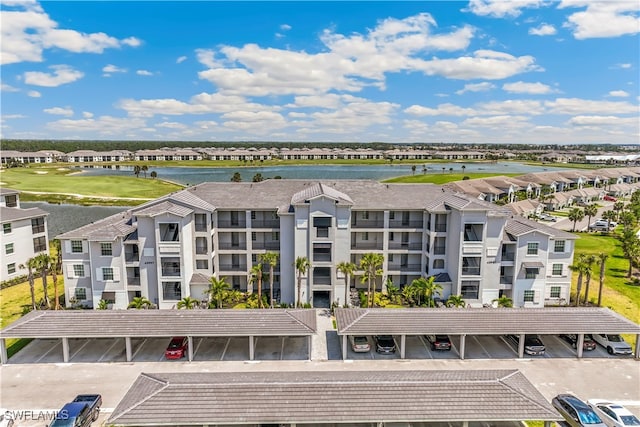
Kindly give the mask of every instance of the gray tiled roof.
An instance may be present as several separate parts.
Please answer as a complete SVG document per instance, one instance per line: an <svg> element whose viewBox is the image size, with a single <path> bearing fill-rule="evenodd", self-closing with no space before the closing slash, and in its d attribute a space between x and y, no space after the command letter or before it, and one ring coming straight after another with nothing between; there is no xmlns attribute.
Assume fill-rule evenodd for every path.
<svg viewBox="0 0 640 427"><path fill-rule="evenodd" d="M130 233L134 229L127 224L131 218L131 211L124 211L91 223L81 227L62 234L55 237L57 239L66 239L113 240L117 237L123 237Z"/></svg>
<svg viewBox="0 0 640 427"><path fill-rule="evenodd" d="M606 308L576 307L554 308L438 308L432 309L420 308L391 310L387 309L345 309L337 308L335 312L338 335L366 335L389 334L421 335L431 333L436 333L456 335L463 334L478 335L530 334L591 333L625 333L640 334L640 326Z"/></svg>
<svg viewBox="0 0 640 427"><path fill-rule="evenodd" d="M285 309L240 310L226 309L218 310L93 310L33 311L2 330L2 337L31 338L86 337L167 337L184 335L213 337L218 336L306 336L314 334L316 330L315 309Z"/></svg>
<svg viewBox="0 0 640 427"><path fill-rule="evenodd" d="M353 204L353 200L347 195L320 182L309 186L293 195L291 199L291 205L296 204L303 203L308 200L323 195L332 198L343 204Z"/></svg>
<svg viewBox="0 0 640 427"><path fill-rule="evenodd" d="M141 373L117 406L108 421L109 425L124 426L169 425L290 424L372 423L450 421L509 421L538 420L553 421L562 419L555 410L519 370L424 370L420 371L341 371L198 373Z"/></svg>
<svg viewBox="0 0 640 427"><path fill-rule="evenodd" d="M10 195L19 194L19 191L12 189L4 187L0 187L0 195L4 196L6 195Z"/></svg>
<svg viewBox="0 0 640 427"><path fill-rule="evenodd" d="M547 225L517 216L508 220L505 226L505 231L514 236L521 236L531 232L538 231L553 237L557 238L570 239L574 240L578 238L577 236L571 233L551 227Z"/></svg>
<svg viewBox="0 0 640 427"><path fill-rule="evenodd" d="M148 216L153 217L167 213L169 213L180 217L184 217L188 215L193 212L193 209L174 203L165 200L165 201L158 202L151 204L147 205L143 208L139 209L134 209L133 211L135 215L142 216Z"/></svg>
<svg viewBox="0 0 640 427"><path fill-rule="evenodd" d="M5 223L20 220L39 217L45 216L49 215L49 213L37 207L33 208L25 209L16 208L0 207L0 222Z"/></svg>

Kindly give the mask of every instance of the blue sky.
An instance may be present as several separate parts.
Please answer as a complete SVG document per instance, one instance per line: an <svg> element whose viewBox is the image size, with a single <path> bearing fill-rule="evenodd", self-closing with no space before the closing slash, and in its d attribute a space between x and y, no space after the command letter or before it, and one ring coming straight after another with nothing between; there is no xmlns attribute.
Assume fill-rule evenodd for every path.
<svg viewBox="0 0 640 427"><path fill-rule="evenodd" d="M514 143L640 143L640 3L636 0L493 1L349 2L169 2L39 2L1 0L1 130L3 138L128 140L393 142Z"/></svg>

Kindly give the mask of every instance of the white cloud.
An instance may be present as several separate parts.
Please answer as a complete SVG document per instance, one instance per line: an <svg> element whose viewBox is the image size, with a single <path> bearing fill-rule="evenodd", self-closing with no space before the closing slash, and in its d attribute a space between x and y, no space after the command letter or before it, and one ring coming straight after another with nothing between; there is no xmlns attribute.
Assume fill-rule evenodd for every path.
<svg viewBox="0 0 640 427"><path fill-rule="evenodd" d="M536 8L543 4L543 1L539 0L520 0L516 1L496 0L471 0L465 10L480 16L489 16L498 18L509 17L518 17L521 13L521 9L530 8Z"/></svg>
<svg viewBox="0 0 640 427"><path fill-rule="evenodd" d="M637 114L638 110L638 106L627 102L609 101L596 101L577 98L559 98L554 101L545 101L544 104L552 113L569 115L584 114L612 114Z"/></svg>
<svg viewBox="0 0 640 427"><path fill-rule="evenodd" d="M80 71L76 70L67 65L55 65L48 67L54 71L51 75L43 72L37 72L33 71L24 73L24 80L26 84L47 87L56 87L65 84L71 83L82 78L85 74Z"/></svg>
<svg viewBox="0 0 640 427"><path fill-rule="evenodd" d="M519 93L536 94L536 95L553 93L555 91L549 86L539 82L533 83L529 83L521 81L510 83L505 83L501 88L507 92L514 93Z"/></svg>
<svg viewBox="0 0 640 427"><path fill-rule="evenodd" d="M140 69L142 70L137 70L136 73L137 75L146 76L152 76L153 74L153 73L147 70L144 70Z"/></svg>
<svg viewBox="0 0 640 427"><path fill-rule="evenodd" d="M126 73L128 69L121 68L112 64L108 64L102 68L103 73L108 74L106 75L113 73Z"/></svg>
<svg viewBox="0 0 640 427"><path fill-rule="evenodd" d="M459 90L455 92L456 94L460 95L466 92L479 92L488 91L495 88L495 85L491 83L487 82L480 82L482 83L470 84L466 84L463 89Z"/></svg>
<svg viewBox="0 0 640 427"><path fill-rule="evenodd" d="M90 112L86 112L86 111L82 113L82 116L85 118L91 118L95 115L94 114Z"/></svg>
<svg viewBox="0 0 640 427"><path fill-rule="evenodd" d="M543 36L554 35L558 32L557 31L553 25L549 24L541 24L539 27L535 28L530 28L529 30L529 34L532 35Z"/></svg>
<svg viewBox="0 0 640 427"><path fill-rule="evenodd" d="M577 39L599 38L618 37L623 35L640 33L640 2L620 0L616 1L570 0L563 0L557 8L587 8L583 11L572 13L565 22L564 27L568 28L573 32L573 36Z"/></svg>
<svg viewBox="0 0 640 427"><path fill-rule="evenodd" d="M628 125L630 126L638 124L637 118L623 118L616 116L575 116L570 119L566 124L581 126L613 126Z"/></svg>
<svg viewBox="0 0 640 427"><path fill-rule="evenodd" d="M39 98L42 96L40 92L35 90L31 90L27 92L28 97Z"/></svg>
<svg viewBox="0 0 640 427"><path fill-rule="evenodd" d="M42 62L43 51L47 49L61 49L76 53L102 53L105 49L122 47L124 45L134 47L140 45L141 41L133 37L121 40L103 33L84 33L69 29L60 29L57 22L53 21L42 9L37 3L15 2L11 4L14 10L7 10L4 6L0 13L0 17L2 24L0 35L2 39L0 57L0 63L5 64L24 62Z"/></svg>
<svg viewBox="0 0 640 427"><path fill-rule="evenodd" d="M19 92L20 90L20 89L4 83L3 82L0 86L0 90L3 92Z"/></svg>
<svg viewBox="0 0 640 427"><path fill-rule="evenodd" d="M155 124L156 127L172 129L186 129L187 127L186 125L181 123L175 122L161 122L163 123L159 123Z"/></svg>
<svg viewBox="0 0 640 427"><path fill-rule="evenodd" d="M616 90L614 91L610 91L608 94L608 96L615 97L628 97L630 96L628 92L621 90Z"/></svg>
<svg viewBox="0 0 640 427"><path fill-rule="evenodd" d="M632 68L632 64L628 63L622 63L618 64L615 64L612 68L624 69L628 69Z"/></svg>
<svg viewBox="0 0 640 427"><path fill-rule="evenodd" d="M525 116L501 115L502 116L478 117L473 117L465 120L460 124L463 126L488 128L503 131L513 129L520 129L529 126L528 118Z"/></svg>
<svg viewBox="0 0 640 427"><path fill-rule="evenodd" d="M218 126L218 123L214 121L195 121L197 122L193 123L201 129L206 130L212 128L214 128Z"/></svg>
<svg viewBox="0 0 640 427"><path fill-rule="evenodd" d="M60 115L69 117L73 116L74 113L72 109L68 107L55 107L42 110L46 113L54 115Z"/></svg>
<svg viewBox="0 0 640 427"><path fill-rule="evenodd" d="M283 31L288 31L292 29L291 25L287 24L281 24L279 28Z"/></svg>
<svg viewBox="0 0 640 427"><path fill-rule="evenodd" d="M18 119L27 118L27 116L20 114L9 114L5 115L2 115L2 120L9 119Z"/></svg>
<svg viewBox="0 0 640 427"><path fill-rule="evenodd" d="M187 56L181 56L176 59L176 63L179 64L183 62L187 59Z"/></svg>

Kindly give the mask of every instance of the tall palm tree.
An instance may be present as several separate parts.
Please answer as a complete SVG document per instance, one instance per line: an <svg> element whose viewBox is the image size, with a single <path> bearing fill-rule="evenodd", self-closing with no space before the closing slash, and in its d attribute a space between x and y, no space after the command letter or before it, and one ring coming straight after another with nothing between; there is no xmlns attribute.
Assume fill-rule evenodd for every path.
<svg viewBox="0 0 640 427"><path fill-rule="evenodd" d="M603 219L607 220L607 225L610 225L611 221L615 221L616 220L618 215L617 214L616 212L612 210L608 210L608 211L603 212L602 217Z"/></svg>
<svg viewBox="0 0 640 427"><path fill-rule="evenodd" d="M377 276L381 275L383 271L381 268L384 262L384 255L377 253L365 253L360 260L360 268L364 270L364 273L362 279L362 283L367 282L368 286L367 307L371 307L374 305L375 297L375 281ZM372 290L372 281L373 283L373 293ZM369 303L369 297L371 300Z"/></svg>
<svg viewBox="0 0 640 427"><path fill-rule="evenodd" d="M462 295L455 295L451 294L448 298L445 304L446 304L447 307L454 307L458 308L465 307L466 303L463 298Z"/></svg>
<svg viewBox="0 0 640 427"><path fill-rule="evenodd" d="M578 259L573 265L569 266L570 270L578 273L575 305L577 307L580 303L580 299L582 288L582 283L583 275L586 273L585 254L579 254Z"/></svg>
<svg viewBox="0 0 640 427"><path fill-rule="evenodd" d="M598 209L597 205L593 204L590 204L584 207L584 215L588 217L588 224L591 224L591 218L597 215Z"/></svg>
<svg viewBox="0 0 640 427"><path fill-rule="evenodd" d="M135 165L133 169L133 171L137 178L138 178L140 173L141 173L141 167L139 165Z"/></svg>
<svg viewBox="0 0 640 427"><path fill-rule="evenodd" d="M512 299L504 295L496 299L492 300L492 302L496 302L498 306L498 307L502 307L507 308L513 307L513 303Z"/></svg>
<svg viewBox="0 0 640 427"><path fill-rule="evenodd" d="M54 254L56 259L57 273L61 273L62 263L62 256L61 241L58 239L53 239L50 243L50 251Z"/></svg>
<svg viewBox="0 0 640 427"><path fill-rule="evenodd" d="M623 252L625 258L629 261L629 265L627 277L631 277L634 261L637 257L640 250L640 240L634 232L633 230L624 230L619 238Z"/></svg>
<svg viewBox="0 0 640 427"><path fill-rule="evenodd" d="M196 308L199 304L200 302L196 299L193 298L189 296L187 296L180 300L177 304L177 309L192 309Z"/></svg>
<svg viewBox="0 0 640 427"><path fill-rule="evenodd" d="M419 296L423 296L426 303L428 307L435 307L434 295L439 295L442 288L439 284L435 283L435 276L431 276L427 278L421 277L412 281L411 286L414 286L416 288L416 292ZM420 299L418 303L420 306Z"/></svg>
<svg viewBox="0 0 640 427"><path fill-rule="evenodd" d="M573 227L572 231L575 232L576 223L584 218L584 212L582 209L578 208L573 208L568 214L568 219L569 219L574 222L573 223Z"/></svg>
<svg viewBox="0 0 640 427"><path fill-rule="evenodd" d="M27 269L27 278L30 288L30 292L32 304L32 309L36 311L37 307L35 297L35 285L34 272L37 268L36 262L34 258L30 258L23 264L19 265L19 269Z"/></svg>
<svg viewBox="0 0 640 427"><path fill-rule="evenodd" d="M59 310L60 308L58 292L58 272L60 267L58 263L58 257L50 256L50 270L54 287L54 310Z"/></svg>
<svg viewBox="0 0 640 427"><path fill-rule="evenodd" d="M604 283L605 275L605 264L607 259L609 255L606 253L600 253L596 256L599 263L599 282L598 299L597 304L600 308L601 305L602 293Z"/></svg>
<svg viewBox="0 0 640 427"><path fill-rule="evenodd" d="M214 300L218 309L222 308L222 303L226 294L229 290L230 286L225 277L216 278L212 276L209 280L211 284L206 292L209 294L210 299Z"/></svg>
<svg viewBox="0 0 640 427"><path fill-rule="evenodd" d="M350 282L350 275L351 277L357 268L355 264L351 262L342 261L338 264L336 268L340 272L344 275L345 283L344 307L347 307L349 304Z"/></svg>
<svg viewBox="0 0 640 427"><path fill-rule="evenodd" d="M616 201L613 206L613 210L619 215L619 214L624 208L624 202L620 201Z"/></svg>
<svg viewBox="0 0 640 427"><path fill-rule="evenodd" d="M466 167L467 166L463 165L461 167L463 174L464 174Z"/></svg>
<svg viewBox="0 0 640 427"><path fill-rule="evenodd" d="M258 298L258 308L263 308L262 293L263 268L262 262L258 259L258 263L251 268L251 280L257 284Z"/></svg>
<svg viewBox="0 0 640 427"><path fill-rule="evenodd" d="M47 309L50 308L50 302L48 294L47 283L47 277L51 262L51 258L48 254L44 253L40 253L35 256L36 265L36 269L40 272L42 280L43 291L44 295L44 303Z"/></svg>
<svg viewBox="0 0 640 427"><path fill-rule="evenodd" d="M588 297L590 288L590 284L592 272L592 267L596 260L596 256L591 254L586 256L584 260L586 268L585 273L585 290L584 305L587 305L588 301Z"/></svg>
<svg viewBox="0 0 640 427"><path fill-rule="evenodd" d="M146 165L142 165L140 169L144 174L145 180L147 176L148 166Z"/></svg>
<svg viewBox="0 0 640 427"><path fill-rule="evenodd" d="M269 265L269 272L270 294L270 308L274 308L274 299L273 292L274 284L273 286L274 280L274 269L278 262L279 256L278 252L268 252L259 255L260 262Z"/></svg>
<svg viewBox="0 0 640 427"><path fill-rule="evenodd" d="M298 307L302 307L301 296L301 285L302 279L309 269L311 265L307 257L296 257L295 267L297 274L297 298L296 303Z"/></svg>
<svg viewBox="0 0 640 427"><path fill-rule="evenodd" d="M150 300L145 297L134 297L129 304L127 308L140 309L146 309L151 308L153 304Z"/></svg>

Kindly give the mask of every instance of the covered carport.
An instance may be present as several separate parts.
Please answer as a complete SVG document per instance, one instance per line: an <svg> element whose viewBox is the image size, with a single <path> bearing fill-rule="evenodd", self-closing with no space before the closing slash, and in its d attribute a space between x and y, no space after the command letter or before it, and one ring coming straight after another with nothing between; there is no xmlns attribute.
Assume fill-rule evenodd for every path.
<svg viewBox="0 0 640 427"><path fill-rule="evenodd" d="M255 360L255 337L307 337L309 360L312 353L312 337L316 332L316 315L314 309L234 310L230 309L214 310L87 310L33 311L2 330L0 337L0 353L2 365L7 363L6 338L62 339L63 362L69 362L69 338L124 338L127 362L133 360L132 337L163 337L184 336L188 337L188 360L193 361L193 337L248 337L249 353L249 360Z"/></svg>
<svg viewBox="0 0 640 427"><path fill-rule="evenodd" d="M400 337L400 358L405 359L406 336L433 334L456 335L460 337L459 355L462 360L465 356L465 340L467 335L520 335L518 354L521 359L524 355L524 334L554 335L566 333L578 335L577 354L578 358L582 358L584 335L597 333L606 334L636 334L635 358L639 358L640 342L640 326L607 308L573 307L560 308L442 308L370 309L353 308L349 309L339 308L335 310L337 333L342 339L342 351L343 359L347 358L347 345L349 336L360 335L392 335Z"/></svg>
<svg viewBox="0 0 640 427"><path fill-rule="evenodd" d="M113 426L196 426L234 425L345 425L358 426L417 425L439 423L449 426L503 425L507 422L544 421L546 426L563 418L519 370L463 370L349 371L170 373L141 373L116 407L107 423Z"/></svg>

